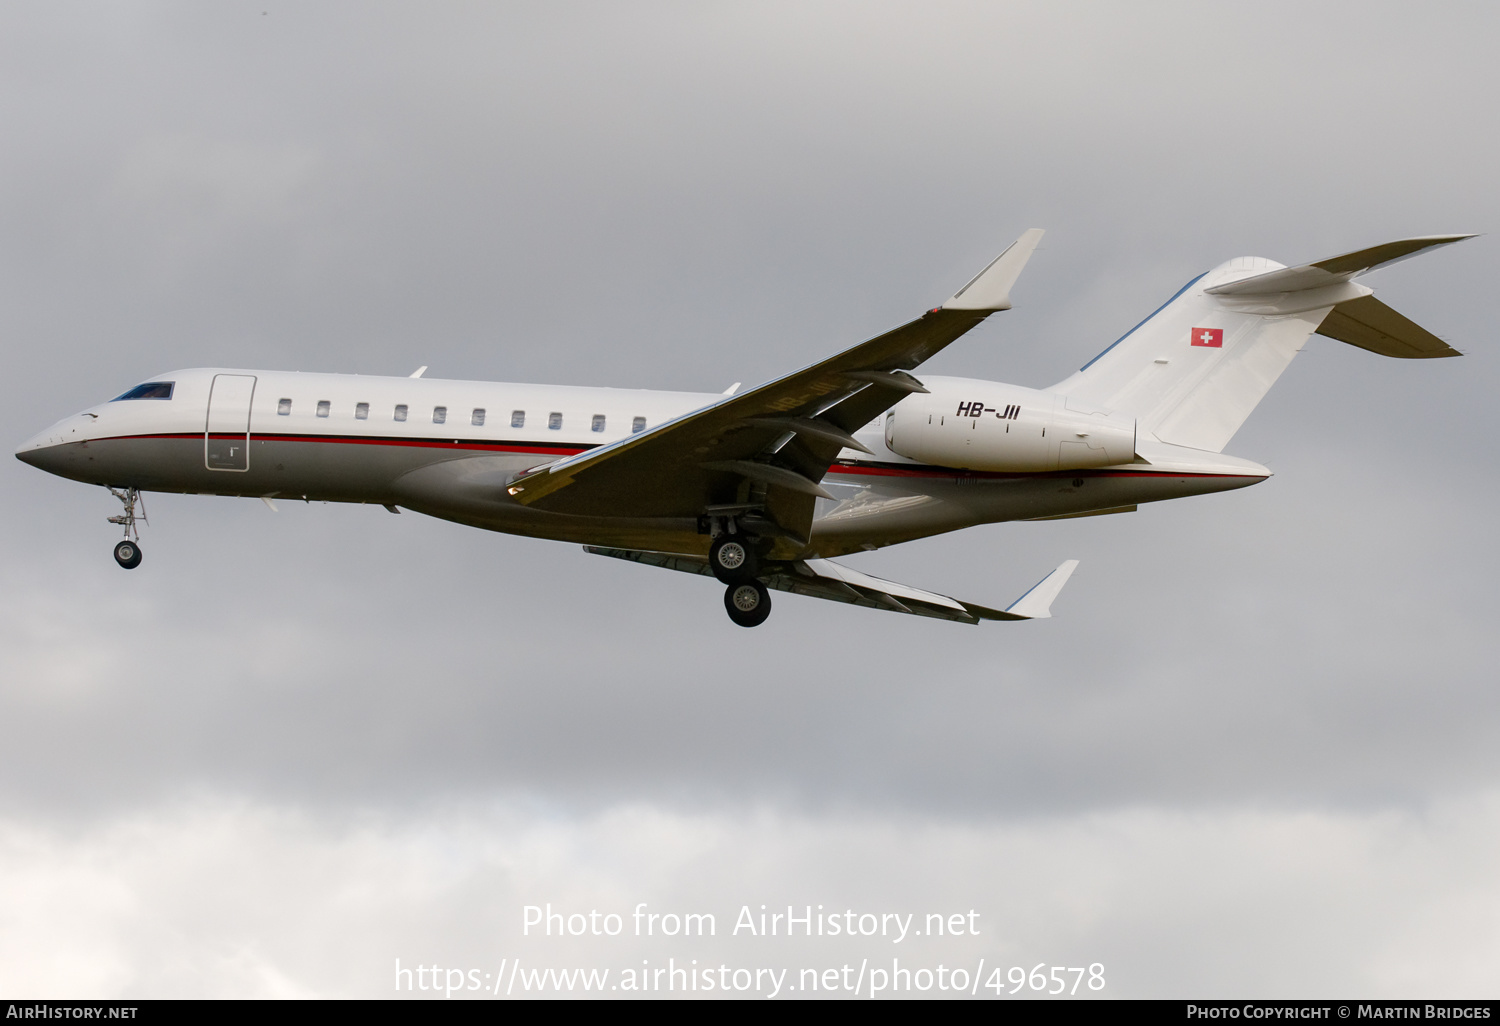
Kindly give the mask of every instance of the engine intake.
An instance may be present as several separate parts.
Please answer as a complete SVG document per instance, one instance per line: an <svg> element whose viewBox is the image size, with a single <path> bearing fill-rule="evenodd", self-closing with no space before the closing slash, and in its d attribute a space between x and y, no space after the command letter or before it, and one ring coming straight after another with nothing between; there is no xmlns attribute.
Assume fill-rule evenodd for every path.
<svg viewBox="0 0 1500 1026"><path fill-rule="evenodd" d="M1135 459L1136 421L1131 417L1083 405L1061 394L983 380L923 376L928 393L907 396L886 416L885 433L887 447L900 455L929 464L974 470L1029 472L1080 469L1128 463Z"/></svg>

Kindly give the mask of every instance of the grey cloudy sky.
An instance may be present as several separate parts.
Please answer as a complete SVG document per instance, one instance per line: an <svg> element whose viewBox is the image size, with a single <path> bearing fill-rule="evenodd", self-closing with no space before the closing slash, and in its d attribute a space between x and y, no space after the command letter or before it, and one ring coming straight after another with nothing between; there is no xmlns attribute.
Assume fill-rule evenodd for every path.
<svg viewBox="0 0 1500 1026"><path fill-rule="evenodd" d="M1066 557L1083 561L1050 621L974 628L784 596L764 628L733 628L713 583L380 509L151 495L144 566L127 576L111 562L110 497L7 460L0 484L0 996L388 994L393 958L488 967L507 957L616 966L676 955L793 966L888 955L876 946L554 942L519 936L521 905L693 907L731 918L742 903L823 903L881 911L982 910L989 933L924 942L914 959L1109 966L1108 996L1494 995L1500 972L1500 694L1496 687L1496 454L1487 433L1500 372L1489 298L1500 262L1488 236L1370 276L1382 299L1468 352L1462 360L1402 363L1316 337L1228 448L1278 472L1258 488L1081 521L990 526L851 559L861 570L1002 605ZM710 390L767 379L861 340L938 303L1027 226L1050 230L1006 312L948 349L928 369L1044 386L1061 379L1204 269L1239 254L1297 263L1412 234L1494 230L1498 15L1485 4L303 4L6 4L0 12L0 346L10 387L0 420L13 443L160 370L213 365L432 376Z"/></svg>

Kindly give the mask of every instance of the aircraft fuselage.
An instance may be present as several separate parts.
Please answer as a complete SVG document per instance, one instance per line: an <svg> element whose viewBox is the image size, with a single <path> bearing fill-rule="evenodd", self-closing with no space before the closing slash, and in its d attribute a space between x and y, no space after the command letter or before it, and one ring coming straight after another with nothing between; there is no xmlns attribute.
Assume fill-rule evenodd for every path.
<svg viewBox="0 0 1500 1026"><path fill-rule="evenodd" d="M173 371L152 380L171 384L171 397L107 401L62 421L20 446L18 458L54 474L86 483L151 491L366 503L402 507L485 529L579 543L684 552L707 551L708 541L693 518L625 518L558 514L522 505L508 495L506 485L520 472L627 436L722 400L718 394L210 368ZM1262 466L1222 455L1163 447L1149 463L1053 472L987 473L924 464L890 451L877 421L855 435L874 455L845 448L822 482L835 499L820 499L808 547L790 555L827 557L991 522L1075 515L1241 487L1270 475Z"/></svg>

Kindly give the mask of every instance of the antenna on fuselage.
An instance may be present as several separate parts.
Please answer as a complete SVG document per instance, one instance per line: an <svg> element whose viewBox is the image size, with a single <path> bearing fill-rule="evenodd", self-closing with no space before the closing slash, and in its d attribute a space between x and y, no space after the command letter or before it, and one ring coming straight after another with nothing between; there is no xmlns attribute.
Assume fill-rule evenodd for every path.
<svg viewBox="0 0 1500 1026"><path fill-rule="evenodd" d="M421 377L429 367L427 365L423 365L411 374L408 377L414 379Z"/></svg>

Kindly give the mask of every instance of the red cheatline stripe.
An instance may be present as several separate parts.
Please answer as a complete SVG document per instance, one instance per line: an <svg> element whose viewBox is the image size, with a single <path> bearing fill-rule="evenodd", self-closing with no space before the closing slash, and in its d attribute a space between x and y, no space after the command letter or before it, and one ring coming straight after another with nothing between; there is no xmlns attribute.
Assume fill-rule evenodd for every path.
<svg viewBox="0 0 1500 1026"><path fill-rule="evenodd" d="M1210 478L1253 477L1261 475L1170 471L1166 470L1072 470L1037 472L983 472L924 465L911 467L840 462L830 466L827 474L849 476L877 476L915 478L946 478L1000 480L1051 476L1060 478L1083 477L1149 477ZM549 455L570 455L593 449L592 445L554 445L481 441L378 437L301 435L250 435L249 441L288 441L295 442L401 446ZM178 439L195 440L205 437L198 433L158 433L100 438L93 441L152 439ZM242 437L237 433L216 433L208 437L220 439L232 439Z"/></svg>
<svg viewBox="0 0 1500 1026"><path fill-rule="evenodd" d="M992 480L1015 479L1050 476L1060 478L1083 477L1158 477L1163 476L1201 478L1236 477L1252 477L1261 475L1170 471L1166 470L1149 471L1101 470L1074 470L1027 472L982 472L930 466L902 467L837 463L830 467L828 473L833 475L902 477L911 478L956 478Z"/></svg>

